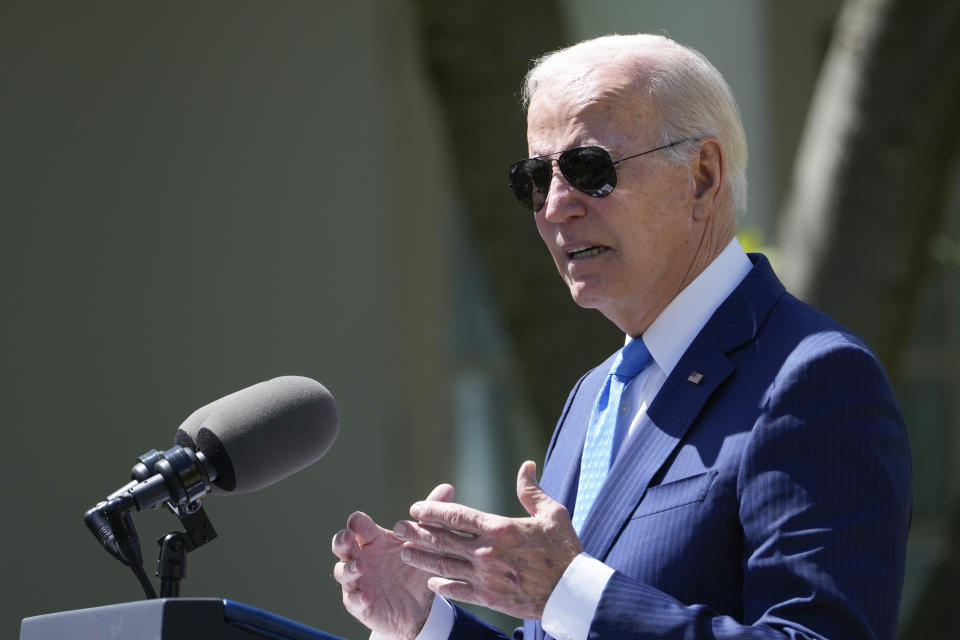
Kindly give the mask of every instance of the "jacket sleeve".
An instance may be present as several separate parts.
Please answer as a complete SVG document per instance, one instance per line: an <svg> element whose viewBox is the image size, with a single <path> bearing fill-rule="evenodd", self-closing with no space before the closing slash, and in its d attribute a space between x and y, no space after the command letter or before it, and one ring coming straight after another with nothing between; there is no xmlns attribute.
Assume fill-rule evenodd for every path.
<svg viewBox="0 0 960 640"><path fill-rule="evenodd" d="M450 636L450 640L508 640L509 636L461 607L454 605L454 626ZM517 629L514 633L513 640L522 640L523 636L522 629Z"/></svg>

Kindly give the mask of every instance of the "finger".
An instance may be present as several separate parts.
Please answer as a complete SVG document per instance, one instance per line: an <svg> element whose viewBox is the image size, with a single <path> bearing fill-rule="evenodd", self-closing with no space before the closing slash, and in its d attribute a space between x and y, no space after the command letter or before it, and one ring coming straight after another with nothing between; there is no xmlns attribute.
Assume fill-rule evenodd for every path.
<svg viewBox="0 0 960 640"><path fill-rule="evenodd" d="M455 495L455 490L452 485L444 483L436 487L430 492L426 498L427 501L452 502Z"/></svg>
<svg viewBox="0 0 960 640"><path fill-rule="evenodd" d="M344 562L339 562L334 565L333 576L336 581L343 586L344 590L356 590L356 582L362 575L362 569L358 560Z"/></svg>
<svg viewBox="0 0 960 640"><path fill-rule="evenodd" d="M346 610L359 619L363 620L369 606L372 601L372 597L369 593L357 590L358 591L346 592L343 593L343 602Z"/></svg>
<svg viewBox="0 0 960 640"><path fill-rule="evenodd" d="M393 532L399 539L413 543L422 548L440 553L457 555L464 557L475 548L474 538L465 536L459 533L445 529L428 525L421 525L408 521L400 521L394 526Z"/></svg>
<svg viewBox="0 0 960 640"><path fill-rule="evenodd" d="M536 463L527 459L520 467L517 478L517 496L520 502L529 515L535 517L548 507L552 507L556 502L544 493L536 479Z"/></svg>
<svg viewBox="0 0 960 640"><path fill-rule="evenodd" d="M351 559L359 550L359 546L357 542L355 533L350 529L343 529L333 536L331 547L333 552L340 560L347 561Z"/></svg>
<svg viewBox="0 0 960 640"><path fill-rule="evenodd" d="M421 501L415 503L411 506L410 513L413 518L421 523L436 526L445 527L459 531L476 535L482 530L482 522L488 517L486 513L457 504L432 501Z"/></svg>
<svg viewBox="0 0 960 640"><path fill-rule="evenodd" d="M405 544L401 551L401 558L404 563L411 566L441 577L465 580L473 576L472 565L464 559L423 550Z"/></svg>
<svg viewBox="0 0 960 640"><path fill-rule="evenodd" d="M354 512L348 519L347 526L356 534L360 547L365 546L373 543L379 536L382 530L368 515L362 512Z"/></svg>
<svg viewBox="0 0 960 640"><path fill-rule="evenodd" d="M474 593L473 586L469 583L461 581L455 581L435 576L429 579L427 585L430 590L436 594L441 596L460 601L481 604L474 599Z"/></svg>

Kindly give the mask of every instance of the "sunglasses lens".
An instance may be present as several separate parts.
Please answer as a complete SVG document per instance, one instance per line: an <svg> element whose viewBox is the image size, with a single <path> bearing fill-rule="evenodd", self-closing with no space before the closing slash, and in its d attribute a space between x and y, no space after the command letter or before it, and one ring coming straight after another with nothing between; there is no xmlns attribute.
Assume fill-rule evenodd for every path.
<svg viewBox="0 0 960 640"><path fill-rule="evenodd" d="M617 182L616 170L608 152L600 147L590 146L570 149L560 154L558 161L561 171L570 184L579 190L593 197L604 197L613 191Z"/></svg>
<svg viewBox="0 0 960 640"><path fill-rule="evenodd" d="M614 164L607 151L601 147L589 146L570 149L560 154L557 161L564 178L576 189L593 197L603 197L610 194L616 186L617 178ZM510 186L517 199L527 208L537 212L544 206L552 178L551 162L543 158L530 158L514 163L510 168Z"/></svg>
<svg viewBox="0 0 960 640"><path fill-rule="evenodd" d="M544 206L551 181L551 172L550 163L542 159L532 158L514 163L510 169L510 186L515 196L525 207L534 211L538 211Z"/></svg>

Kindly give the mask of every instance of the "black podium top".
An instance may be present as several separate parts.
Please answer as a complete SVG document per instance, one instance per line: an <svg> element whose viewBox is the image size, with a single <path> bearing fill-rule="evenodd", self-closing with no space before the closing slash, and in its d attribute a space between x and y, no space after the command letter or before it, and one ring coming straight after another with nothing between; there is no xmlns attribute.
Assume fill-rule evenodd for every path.
<svg viewBox="0 0 960 640"><path fill-rule="evenodd" d="M250 640L260 639L281 640L343 640L337 637L296 622L244 604L222 599L175 598L139 601L43 615L22 619L20 640Z"/></svg>

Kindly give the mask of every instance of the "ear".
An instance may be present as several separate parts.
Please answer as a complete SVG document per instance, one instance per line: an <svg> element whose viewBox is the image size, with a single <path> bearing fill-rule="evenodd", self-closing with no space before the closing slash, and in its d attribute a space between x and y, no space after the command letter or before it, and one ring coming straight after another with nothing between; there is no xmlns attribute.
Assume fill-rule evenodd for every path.
<svg viewBox="0 0 960 640"><path fill-rule="evenodd" d="M693 214L695 219L706 219L719 205L718 197L725 179L725 160L722 147L716 138L707 138L700 143L699 155L694 159L692 170L694 191Z"/></svg>

